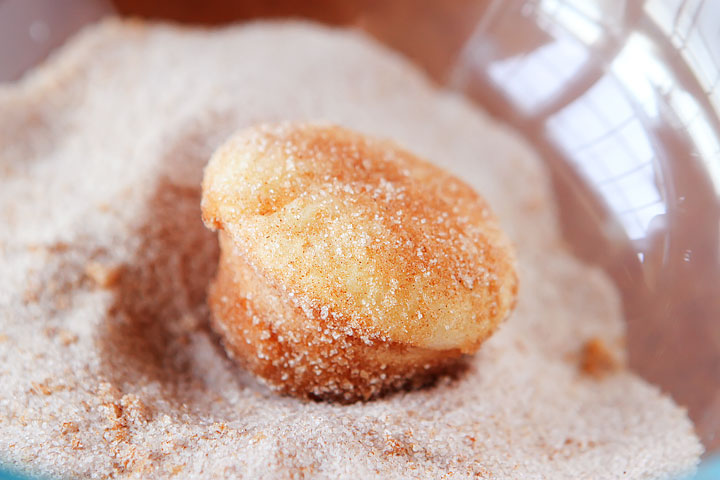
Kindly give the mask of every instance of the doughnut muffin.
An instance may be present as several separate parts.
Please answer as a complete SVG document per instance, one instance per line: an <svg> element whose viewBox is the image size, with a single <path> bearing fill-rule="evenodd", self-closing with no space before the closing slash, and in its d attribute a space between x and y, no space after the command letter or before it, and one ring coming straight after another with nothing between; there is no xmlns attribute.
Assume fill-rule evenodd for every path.
<svg viewBox="0 0 720 480"><path fill-rule="evenodd" d="M463 355L475 352L513 308L517 291L514 252L485 201L464 182L396 145L332 125L285 123L259 126L237 133L215 152L204 172L202 204L203 220L208 227L219 232L221 254L218 272L208 294L214 325L228 352L277 391L309 398L349 401L368 399L397 388L422 384L456 364Z"/></svg>

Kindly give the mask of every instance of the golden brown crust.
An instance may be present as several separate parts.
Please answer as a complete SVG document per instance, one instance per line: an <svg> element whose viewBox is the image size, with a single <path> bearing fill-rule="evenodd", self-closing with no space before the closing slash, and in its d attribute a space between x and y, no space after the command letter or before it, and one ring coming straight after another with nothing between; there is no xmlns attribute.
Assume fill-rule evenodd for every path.
<svg viewBox="0 0 720 480"><path fill-rule="evenodd" d="M210 289L210 299L214 329L220 333L226 348L234 358L263 379L274 390L303 397L344 401L367 400L384 392L408 386L422 385L439 373L452 368L462 357L458 349L440 351L416 347L340 332L332 328L319 315L308 318L302 310L290 302L280 289L273 287L253 269L233 247L231 239L223 232L220 236L222 255L217 276Z"/></svg>
<svg viewBox="0 0 720 480"><path fill-rule="evenodd" d="M221 265L210 299L216 328L223 334L226 347L269 382L289 392L324 397L366 398L476 350L513 308L517 287L512 248L484 201L467 184L391 143L375 140L336 126L285 124L253 128L235 135L218 150L207 167L203 184L203 217L207 225L221 231Z"/></svg>

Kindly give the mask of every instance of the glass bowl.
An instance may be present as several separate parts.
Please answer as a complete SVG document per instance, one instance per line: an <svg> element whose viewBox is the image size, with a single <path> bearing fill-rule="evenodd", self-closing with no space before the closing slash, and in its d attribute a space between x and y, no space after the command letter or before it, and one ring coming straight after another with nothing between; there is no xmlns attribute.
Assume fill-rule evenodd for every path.
<svg viewBox="0 0 720 480"><path fill-rule="evenodd" d="M103 16L117 14L209 25L262 17L301 17L361 29L412 59L439 84L461 91L495 116L524 133L551 169L566 240L576 255L605 269L621 290L626 319L630 367L687 407L709 458L720 449L720 2L705 0L458 0L443 3L434 0L356 1L266 1L81 0L51 1L0 0L0 81L14 80L80 27Z"/></svg>

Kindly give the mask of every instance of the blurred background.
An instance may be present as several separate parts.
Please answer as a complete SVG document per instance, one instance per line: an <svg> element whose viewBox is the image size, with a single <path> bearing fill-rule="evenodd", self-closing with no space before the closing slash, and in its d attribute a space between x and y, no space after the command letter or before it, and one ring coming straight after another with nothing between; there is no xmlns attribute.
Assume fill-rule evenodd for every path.
<svg viewBox="0 0 720 480"><path fill-rule="evenodd" d="M85 24L113 14L210 26L258 18L299 17L360 29L409 57L440 85L463 92L496 117L520 130L538 150L552 172L566 240L579 257L604 267L621 290L628 324L629 366L686 406L709 453L720 450L720 0L400 0L316 1L250 0L234 2L215 0L0 0L0 82L14 81Z"/></svg>

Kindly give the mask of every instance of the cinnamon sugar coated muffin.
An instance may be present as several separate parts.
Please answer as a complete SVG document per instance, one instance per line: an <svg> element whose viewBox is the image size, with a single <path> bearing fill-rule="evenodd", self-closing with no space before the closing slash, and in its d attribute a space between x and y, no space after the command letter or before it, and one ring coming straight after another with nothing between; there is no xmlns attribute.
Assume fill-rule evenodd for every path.
<svg viewBox="0 0 720 480"><path fill-rule="evenodd" d="M229 353L279 391L301 396L349 401L367 399L387 390L427 381L479 347L511 310L518 290L513 249L484 200L461 180L387 141L377 140L337 126L287 123L250 128L235 135L216 151L205 171L202 202L203 219L208 227L219 231L221 256L218 273L209 293L214 327L220 334Z"/></svg>

